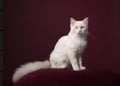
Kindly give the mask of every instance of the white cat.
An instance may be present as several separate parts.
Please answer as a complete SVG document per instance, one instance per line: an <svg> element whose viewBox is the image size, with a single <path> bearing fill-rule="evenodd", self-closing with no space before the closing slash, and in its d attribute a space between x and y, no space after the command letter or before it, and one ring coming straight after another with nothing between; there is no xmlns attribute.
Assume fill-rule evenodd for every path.
<svg viewBox="0 0 120 86"><path fill-rule="evenodd" d="M25 75L29 73L40 69L53 68L58 68L56 69L63 68L70 68L68 67L72 66L73 70L77 71L81 70L85 70L87 68L83 66L82 65L82 54L87 44L88 27L88 18L87 16L84 20L80 21L78 21L74 20L76 19L70 18L70 33L69 31L68 35L61 37L56 44L54 49L50 55L50 61L38 62L31 62L21 66L22 67L17 68L17 70L15 72L13 76L13 82L15 82Z"/></svg>

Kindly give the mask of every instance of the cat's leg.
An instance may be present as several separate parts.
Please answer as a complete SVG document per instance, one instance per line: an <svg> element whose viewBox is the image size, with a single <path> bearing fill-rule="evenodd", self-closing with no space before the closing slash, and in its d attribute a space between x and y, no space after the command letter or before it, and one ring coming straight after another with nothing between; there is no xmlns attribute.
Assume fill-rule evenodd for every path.
<svg viewBox="0 0 120 86"><path fill-rule="evenodd" d="M60 56L52 57L50 58L51 66L51 68L62 69L67 68L68 64L68 60L66 59L65 55L58 55Z"/></svg>
<svg viewBox="0 0 120 86"><path fill-rule="evenodd" d="M59 64L57 67L58 69L61 68L59 69L63 68L62 69L70 67L69 66L69 60L67 59L66 58L63 54L62 58L63 57L61 60L62 61L59 60L60 63Z"/></svg>
<svg viewBox="0 0 120 86"><path fill-rule="evenodd" d="M80 70L79 65L77 59L74 54L71 54L68 56L72 66L73 70L78 71Z"/></svg>
<svg viewBox="0 0 120 86"><path fill-rule="evenodd" d="M86 67L82 65L82 57L78 58L78 59L80 70L86 70Z"/></svg>
<svg viewBox="0 0 120 86"><path fill-rule="evenodd" d="M67 68L67 66L63 64L64 65L61 65L56 68L61 69Z"/></svg>
<svg viewBox="0 0 120 86"><path fill-rule="evenodd" d="M50 68L62 69L67 68L67 66L65 65L61 65L59 66L53 66Z"/></svg>

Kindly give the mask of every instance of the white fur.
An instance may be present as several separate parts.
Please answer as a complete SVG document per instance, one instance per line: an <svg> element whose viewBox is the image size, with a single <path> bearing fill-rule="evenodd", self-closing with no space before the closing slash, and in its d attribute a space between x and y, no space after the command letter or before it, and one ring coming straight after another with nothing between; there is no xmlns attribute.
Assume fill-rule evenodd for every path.
<svg viewBox="0 0 120 86"><path fill-rule="evenodd" d="M14 82L15 82L25 75L29 73L37 70L42 69L50 68L51 66L50 62L49 61L39 62L41 61L37 61L35 62L30 62L24 65L21 65L21 67L17 68L14 74L12 79L13 81Z"/></svg>
<svg viewBox="0 0 120 86"><path fill-rule="evenodd" d="M81 70L85 70L86 69L83 65L82 67L82 54L87 44L88 25L88 18L83 19L85 20L79 21L74 20L76 19L70 18L70 28L71 28L69 33L68 34L68 35L61 37L56 44L54 49L50 55L50 63L49 61L39 62L34 62L28 63L22 66L16 70L13 76L13 82L15 82L25 75L29 73L40 69L53 68L70 68L68 67L72 66L73 70L77 71Z"/></svg>
<svg viewBox="0 0 120 86"><path fill-rule="evenodd" d="M82 21L76 21L75 19L71 18L70 23L71 30L70 31L68 34L68 35L61 37L56 44L54 49L50 56L50 60L52 68L69 68L70 64L72 66L73 70L85 70L85 68L86 67L82 66L82 53L84 50L87 44L87 40L88 28L88 18L86 18Z"/></svg>

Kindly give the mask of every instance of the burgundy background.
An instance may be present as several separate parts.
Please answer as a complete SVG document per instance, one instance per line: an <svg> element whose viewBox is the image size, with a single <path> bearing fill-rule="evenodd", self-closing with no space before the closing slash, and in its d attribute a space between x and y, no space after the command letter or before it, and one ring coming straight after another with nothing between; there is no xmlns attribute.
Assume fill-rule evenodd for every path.
<svg viewBox="0 0 120 86"><path fill-rule="evenodd" d="M43 60L48 59L49 55L58 39L69 32L69 18L72 17L78 20L88 16L89 18L89 30L93 37L89 36L88 45L88 46L84 54L83 61L84 59L84 65L89 69L99 69L108 70L120 73L120 24L119 26L120 19L119 0L58 0L8 0L4 0L4 21L3 19L4 25L4 68L3 85L6 86L12 86L12 82L11 79L15 69L20 65L30 61Z"/></svg>

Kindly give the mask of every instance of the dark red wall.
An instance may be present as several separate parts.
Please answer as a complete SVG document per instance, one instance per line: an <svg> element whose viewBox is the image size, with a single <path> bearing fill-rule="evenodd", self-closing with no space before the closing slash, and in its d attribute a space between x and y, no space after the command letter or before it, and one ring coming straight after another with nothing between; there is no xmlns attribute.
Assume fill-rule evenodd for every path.
<svg viewBox="0 0 120 86"><path fill-rule="evenodd" d="M4 86L12 86L12 82L11 81L12 75L15 69L20 65L30 61L43 60L48 59L49 55L53 48L57 40L62 36L68 33L70 28L69 27L69 18L72 17L76 19L82 19L87 16L89 17L89 30L93 37L89 36L88 45L88 46L84 54L83 61L84 59L84 65L89 69L104 69L113 71L118 72L120 72L120 27L119 23L120 21L120 17L119 0L4 0L4 54L4 76L3 83L4 81Z"/></svg>

